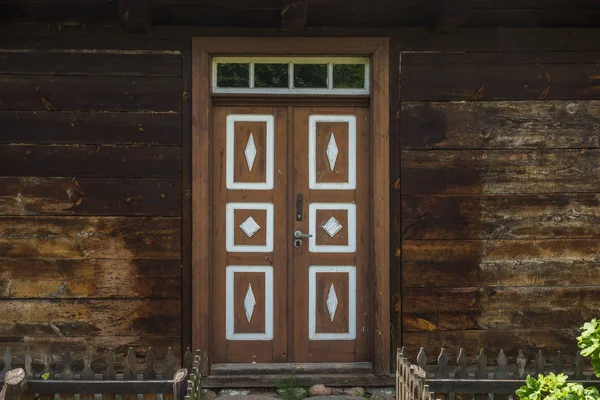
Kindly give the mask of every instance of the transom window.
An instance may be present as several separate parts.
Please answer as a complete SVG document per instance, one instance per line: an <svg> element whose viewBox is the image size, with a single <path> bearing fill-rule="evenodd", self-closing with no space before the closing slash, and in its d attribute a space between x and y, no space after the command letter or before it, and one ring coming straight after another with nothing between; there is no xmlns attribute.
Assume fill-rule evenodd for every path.
<svg viewBox="0 0 600 400"><path fill-rule="evenodd" d="M266 94L302 94L325 95L353 95L362 96L369 95L369 57L214 57L212 65L212 87L213 93Z"/></svg>

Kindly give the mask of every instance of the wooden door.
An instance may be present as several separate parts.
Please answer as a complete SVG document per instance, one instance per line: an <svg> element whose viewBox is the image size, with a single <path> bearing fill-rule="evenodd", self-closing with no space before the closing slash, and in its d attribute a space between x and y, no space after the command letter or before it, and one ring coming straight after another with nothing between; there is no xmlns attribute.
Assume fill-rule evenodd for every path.
<svg viewBox="0 0 600 400"><path fill-rule="evenodd" d="M260 108L238 107L216 107L213 115L212 174L212 244L213 254L211 280L212 305L211 314L214 363L283 362L343 362L368 361L371 343L370 245L369 211L369 183L370 161L369 110L365 108L333 107L270 107ZM298 239L293 235L296 231L309 236Z"/></svg>

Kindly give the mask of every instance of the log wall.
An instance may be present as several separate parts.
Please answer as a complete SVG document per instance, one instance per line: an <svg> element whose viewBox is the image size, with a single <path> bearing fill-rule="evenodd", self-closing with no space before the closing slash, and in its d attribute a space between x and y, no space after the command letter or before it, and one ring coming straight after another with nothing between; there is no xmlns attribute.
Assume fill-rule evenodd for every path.
<svg viewBox="0 0 600 400"><path fill-rule="evenodd" d="M180 51L65 50L49 47L33 52L29 48L0 51L0 328L0 346L10 345L18 355L27 348L40 355L46 347L57 354L67 348L79 357L90 348L101 358L111 347L122 357L130 346L140 349L151 346L160 358L170 345L178 357L182 347L182 136L186 94L183 73L183 57Z"/></svg>
<svg viewBox="0 0 600 400"><path fill-rule="evenodd" d="M457 351L461 346L474 355L479 348L515 353L520 348L532 356L534 350L576 349L577 329L585 321L597 316L600 281L599 221L600 217L600 64L600 52L512 53L477 52L473 53L402 54L400 97L402 240L402 300L404 344L414 350L423 344L431 355L441 346Z"/></svg>

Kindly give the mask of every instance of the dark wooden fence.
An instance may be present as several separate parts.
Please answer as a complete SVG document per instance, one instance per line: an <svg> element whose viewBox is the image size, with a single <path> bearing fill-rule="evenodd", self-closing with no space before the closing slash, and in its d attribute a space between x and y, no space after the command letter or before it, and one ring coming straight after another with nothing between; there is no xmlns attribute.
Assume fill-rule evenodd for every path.
<svg viewBox="0 0 600 400"><path fill-rule="evenodd" d="M158 372L155 367L157 361L151 348L147 351L143 368L138 368L133 348L130 348L123 362L117 362L114 352L110 352L103 363L104 367L102 371L93 371L90 358L83 359L83 369L74 370L70 351L57 355L46 351L41 358L42 362L34 372L33 356L28 352L23 356L21 365L17 364L10 348L6 348L3 357L4 368L0 372L0 382L4 381L4 387L0 396L0 400L53 400L57 394L61 400L73 400L74 395L79 395L79 400L98 400L99 394L103 400L115 400L117 395L121 395L123 400L137 400L140 394L144 400L198 400L200 391L199 354L193 356L188 347L181 363L177 360L169 348L162 364L162 371ZM60 359L60 372L55 370L56 364L52 361L56 359Z"/></svg>
<svg viewBox="0 0 600 400"><path fill-rule="evenodd" d="M554 372L567 374L570 380L600 387L600 381L595 378L589 367L579 353L575 354L571 365L566 365L564 356L559 350L552 364L547 364L542 351L538 352L529 364L522 351L518 352L513 365L509 365L507 357L501 349L494 364L490 365L483 349L474 359L474 363L469 364L466 353L460 348L455 364L450 365L447 351L442 348L435 364L427 364L427 356L422 347L414 359L414 363L410 362L404 348L397 351L396 384L396 392L397 400L431 400L435 399L452 400L484 400L490 398L497 400L516 399L515 391L524 384L527 375L537 376L542 373Z"/></svg>

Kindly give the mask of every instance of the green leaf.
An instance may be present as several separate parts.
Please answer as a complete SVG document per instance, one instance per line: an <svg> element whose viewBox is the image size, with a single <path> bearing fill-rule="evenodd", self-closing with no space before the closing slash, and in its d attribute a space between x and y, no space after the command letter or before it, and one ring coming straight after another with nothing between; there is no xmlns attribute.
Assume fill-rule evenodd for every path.
<svg viewBox="0 0 600 400"><path fill-rule="evenodd" d="M48 380L50 376L49 372L47 372L42 374L41 375L42 379L44 380Z"/></svg>

